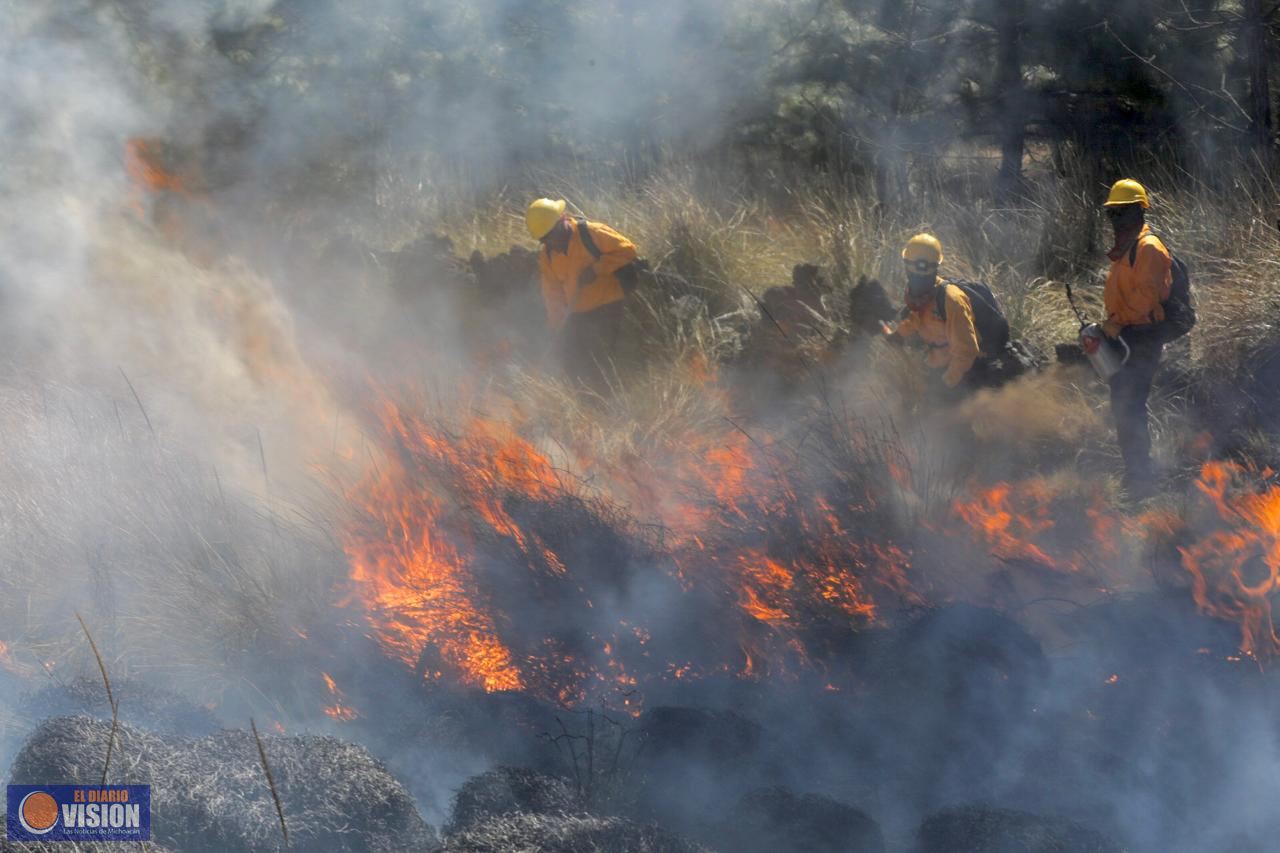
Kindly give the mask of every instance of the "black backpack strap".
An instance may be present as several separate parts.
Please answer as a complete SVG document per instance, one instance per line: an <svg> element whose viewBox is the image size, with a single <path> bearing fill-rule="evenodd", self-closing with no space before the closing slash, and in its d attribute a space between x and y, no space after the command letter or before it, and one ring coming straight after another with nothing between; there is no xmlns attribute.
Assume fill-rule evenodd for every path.
<svg viewBox="0 0 1280 853"><path fill-rule="evenodd" d="M584 246L596 261L602 256L602 253L596 244L590 232L587 220L582 217L577 217L576 220L579 237Z"/></svg>
<svg viewBox="0 0 1280 853"><path fill-rule="evenodd" d="M935 287L935 313L939 319L946 320L946 312L945 308L946 300L946 286L954 282L944 279L942 285Z"/></svg>
<svg viewBox="0 0 1280 853"><path fill-rule="evenodd" d="M1136 256L1142 240L1144 236L1140 235L1133 243L1129 251L1129 263L1131 268L1136 265ZM1159 242L1166 252L1172 258L1173 252L1164 238L1151 231L1147 236L1155 238Z"/></svg>

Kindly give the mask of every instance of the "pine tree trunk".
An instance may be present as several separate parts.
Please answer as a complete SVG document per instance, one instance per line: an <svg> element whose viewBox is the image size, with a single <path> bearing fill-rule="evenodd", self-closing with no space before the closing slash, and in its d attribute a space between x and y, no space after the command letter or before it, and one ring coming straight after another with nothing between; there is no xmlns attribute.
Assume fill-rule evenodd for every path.
<svg viewBox="0 0 1280 853"><path fill-rule="evenodd" d="M1273 143L1273 114L1271 97L1269 32L1271 12L1266 8L1270 5L1269 0L1244 0L1244 52L1249 67L1250 81L1248 105L1251 143L1256 152L1269 154Z"/></svg>
<svg viewBox="0 0 1280 853"><path fill-rule="evenodd" d="M1026 102L1022 78L1022 54L1021 33L1026 7L1026 0L1006 0L997 5L998 62L997 73L997 124L999 128L1001 152L1001 164L997 182L997 190L1002 196L1014 191L1021 182L1026 133Z"/></svg>

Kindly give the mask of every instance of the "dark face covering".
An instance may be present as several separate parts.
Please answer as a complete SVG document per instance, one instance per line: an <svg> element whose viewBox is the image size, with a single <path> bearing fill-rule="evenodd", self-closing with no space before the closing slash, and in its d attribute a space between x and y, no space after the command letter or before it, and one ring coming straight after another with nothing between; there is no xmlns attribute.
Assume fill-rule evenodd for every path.
<svg viewBox="0 0 1280 853"><path fill-rule="evenodd" d="M566 220L562 218L542 240L541 242L552 251L563 253L567 251L571 232Z"/></svg>
<svg viewBox="0 0 1280 853"><path fill-rule="evenodd" d="M1140 204L1131 204L1118 207L1106 208L1106 214L1112 226L1115 237L1115 242L1112 250L1108 253L1113 261L1123 256L1138 237L1145 223L1145 212Z"/></svg>
<svg viewBox="0 0 1280 853"><path fill-rule="evenodd" d="M933 291L937 283L937 277L935 273L926 274L908 273L907 300L912 308L917 308L932 298Z"/></svg>

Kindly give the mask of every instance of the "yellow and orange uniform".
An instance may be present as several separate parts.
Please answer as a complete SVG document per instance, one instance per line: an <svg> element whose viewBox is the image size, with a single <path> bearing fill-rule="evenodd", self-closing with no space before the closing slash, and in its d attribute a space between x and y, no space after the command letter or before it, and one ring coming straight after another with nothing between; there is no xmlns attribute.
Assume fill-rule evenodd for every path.
<svg viewBox="0 0 1280 853"><path fill-rule="evenodd" d="M559 328L571 314L585 313L622 300L625 293L615 273L638 257L636 247L629 239L603 223L587 222L586 226L599 253L598 259L584 244L576 221L569 220L571 234L566 251L562 252L543 247L538 256L542 290L549 326L554 329ZM585 270L594 272L594 279L584 285L579 284Z"/></svg>
<svg viewBox="0 0 1280 853"><path fill-rule="evenodd" d="M935 369L945 369L943 380L948 387L955 387L971 369L980 354L980 346L970 299L962 289L939 279L937 286L945 288L945 317L939 317L936 310L936 299L932 296L918 308L913 308L897 326L895 334L904 338L910 338L918 335L928 348L927 365Z"/></svg>
<svg viewBox="0 0 1280 853"><path fill-rule="evenodd" d="M1160 322L1165 319L1162 303L1169 299L1172 280L1172 258L1166 246L1145 224L1137 239L1136 252L1125 250L1114 255L1104 290L1104 303L1108 321L1118 327L1143 326Z"/></svg>

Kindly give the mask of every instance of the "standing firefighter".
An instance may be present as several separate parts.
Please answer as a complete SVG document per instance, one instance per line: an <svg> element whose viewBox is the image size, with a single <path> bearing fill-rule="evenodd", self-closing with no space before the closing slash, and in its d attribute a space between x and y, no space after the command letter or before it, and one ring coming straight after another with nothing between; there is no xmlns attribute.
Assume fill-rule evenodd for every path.
<svg viewBox="0 0 1280 853"><path fill-rule="evenodd" d="M620 330L623 314L624 285L637 257L636 247L630 240L606 225L566 215L566 201L541 198L529 205L526 221L530 235L543 245L538 261L549 329L559 348L565 374L572 378L597 387L603 378Z"/></svg>
<svg viewBox="0 0 1280 853"><path fill-rule="evenodd" d="M960 392L992 384L992 360L1003 352L1009 340L1009 327L992 292L985 285L951 280L938 276L944 250L939 240L931 234L919 234L910 239L902 252L907 278L905 317L895 326L886 329L894 338L907 339L918 336L927 348L926 364L931 368L942 371L941 380L946 387Z"/></svg>
<svg viewBox="0 0 1280 853"><path fill-rule="evenodd" d="M1121 339L1130 351L1126 362L1109 380L1112 411L1125 470L1124 485L1130 496L1140 498L1150 494L1153 483L1148 409L1147 404L1153 380L1159 366L1164 342L1172 337L1166 321L1166 304L1170 300L1174 274L1174 259L1165 244L1150 230L1145 220L1150 205L1146 189L1136 181L1126 179L1115 182L1104 205L1115 235L1114 246L1108 254L1111 264L1104 291L1106 319L1101 328L1109 339Z"/></svg>

